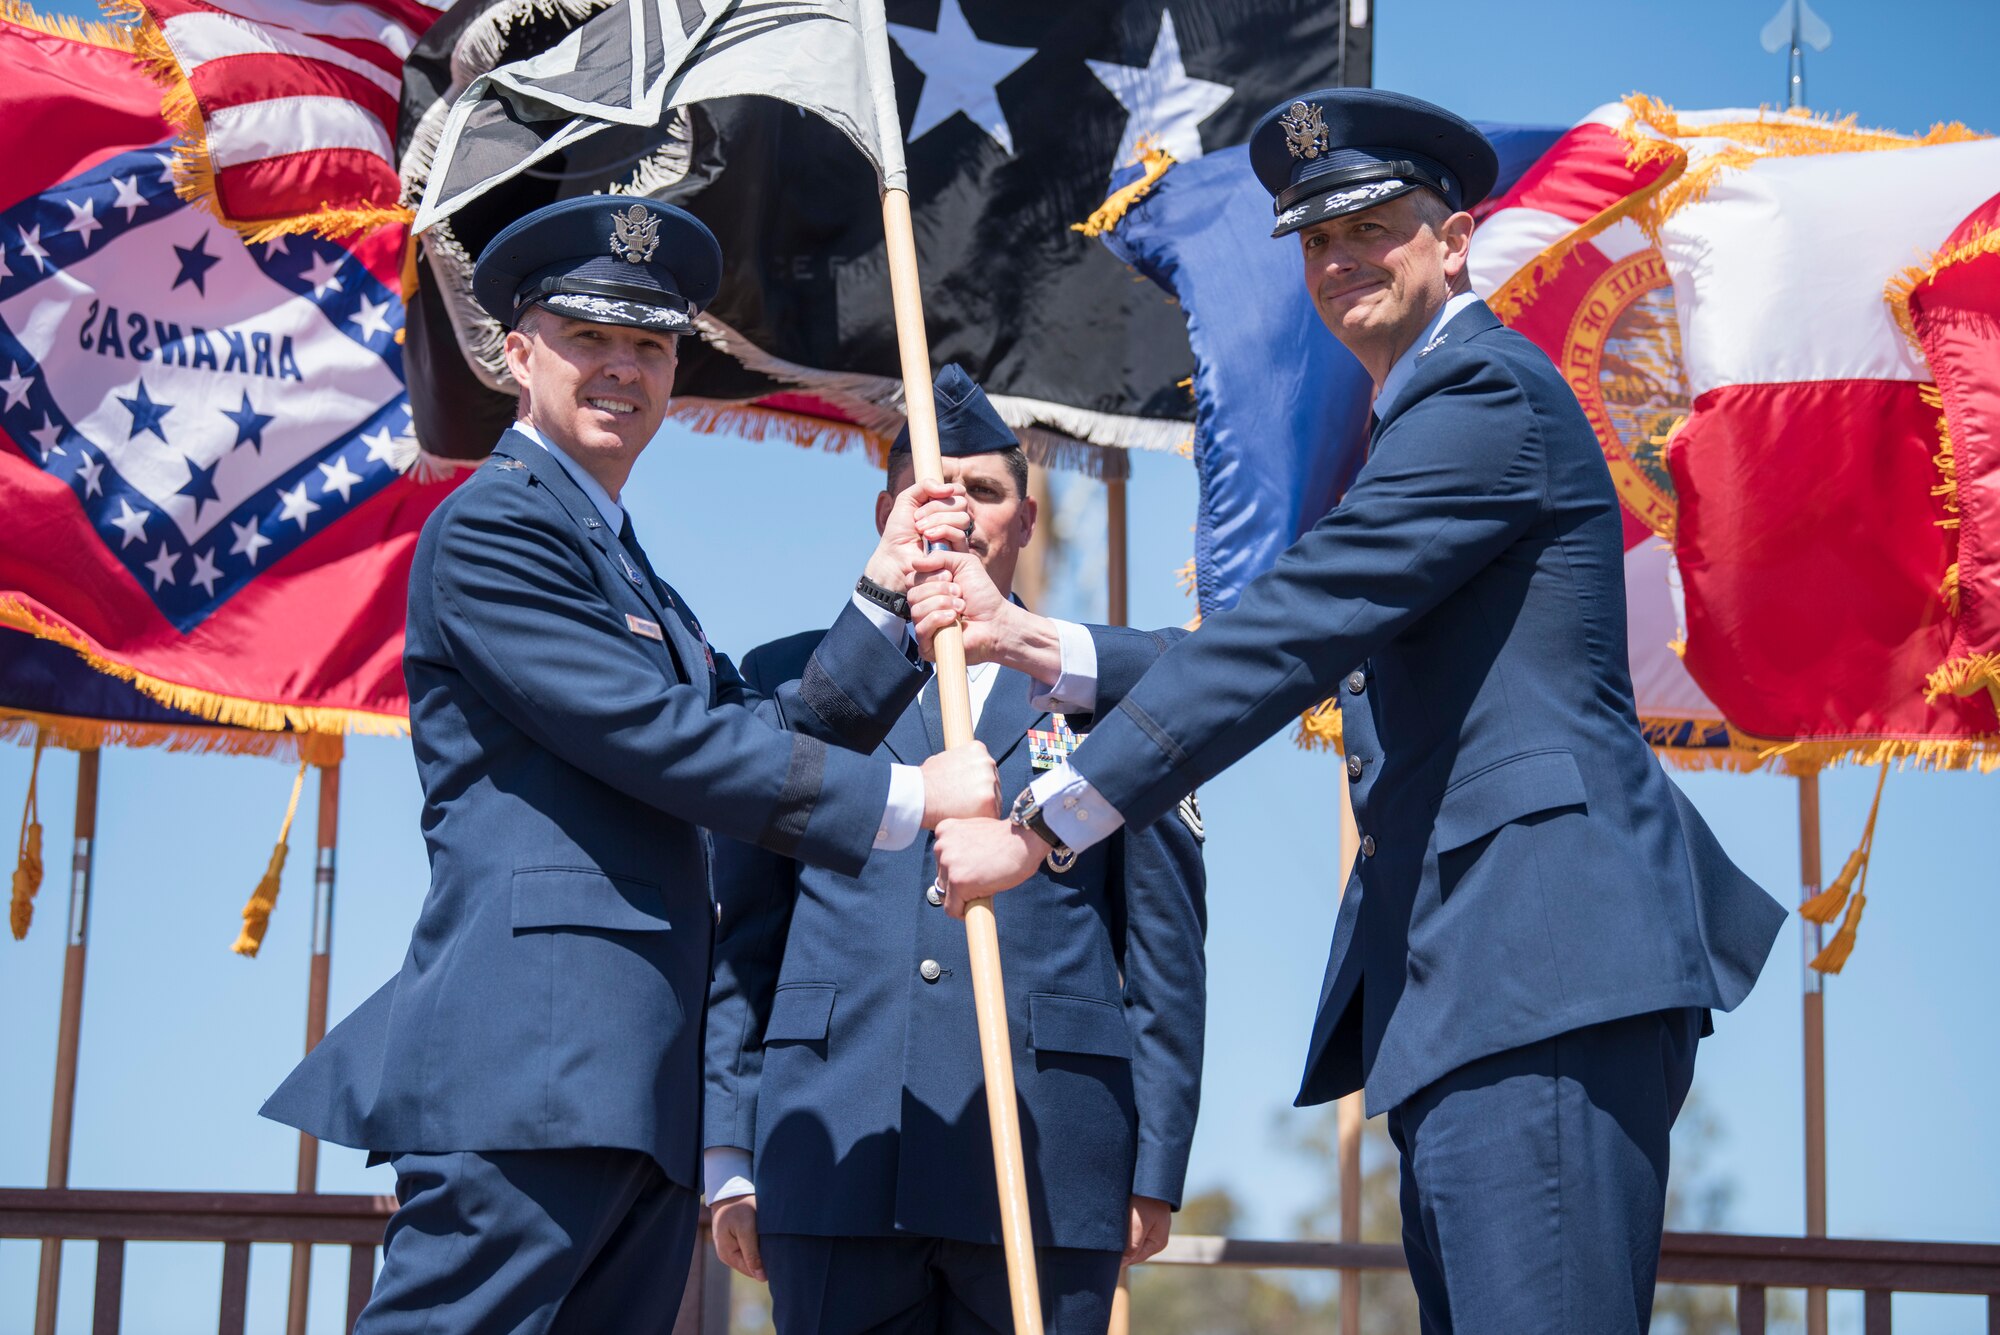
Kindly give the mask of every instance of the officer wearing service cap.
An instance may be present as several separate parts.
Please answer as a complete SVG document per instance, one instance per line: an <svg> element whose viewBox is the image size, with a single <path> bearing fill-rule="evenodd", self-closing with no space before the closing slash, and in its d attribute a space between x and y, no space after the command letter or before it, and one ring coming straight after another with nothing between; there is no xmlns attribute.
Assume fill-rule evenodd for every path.
<svg viewBox="0 0 2000 1335"><path fill-rule="evenodd" d="M776 1335L927 1335L1012 1328L995 1189L968 950L963 926L945 916L925 843L875 853L858 876L845 876L725 840L717 848L719 923L708 1032L705 1175L717 1254L742 1273L770 1285ZM1121 1268L1164 1247L1182 1191L1199 1099L1205 1006L1204 879L1193 809L1123 832L1077 859L1043 863L1025 887L997 903L1017 1090L1045 1329L1052 1335L1103 1335ZM964 484L975 524L969 547L1004 596L1036 527L1024 449L970 375L950 364L936 375L938 430L946 477ZM1054 764L1090 721L1053 708L1042 683L1001 663L975 665L969 684L976 734L999 763L1003 786L1018 787ZM889 731L877 754L914 764L943 745L935 685ZM807 632L755 649L743 660L743 675L762 690L796 678L825 633ZM1130 652L1092 652L1096 673L1136 675L1179 635L1126 632ZM906 432L892 446L874 517L880 526L913 472Z"/></svg>
<svg viewBox="0 0 2000 1335"><path fill-rule="evenodd" d="M333 1030L265 1105L265 1115L394 1163L399 1204L360 1332L665 1331L673 1325L694 1242L699 1182L702 1019L714 920L709 829L839 871L858 872L874 850L906 847L941 817L995 809L996 770L978 744L904 766L870 755L923 680L905 622L856 594L795 682L768 698L749 689L675 590L655 573L619 498L633 466L662 423L673 384L678 337L717 290L722 258L714 236L687 212L647 201L599 197L561 202L520 219L493 239L475 268L475 295L506 328L506 361L521 391L518 422L426 524L412 563L405 659L432 877L401 972ZM880 598L904 593L908 557L927 541L963 544L968 520L957 488L916 486L895 499L859 587Z"/></svg>
<svg viewBox="0 0 2000 1335"><path fill-rule="evenodd" d="M1473 126L1444 109L1391 91L1327 89L1286 100L1262 118L1249 145L1253 167L1274 198L1275 236L1296 236L1308 291L1322 320L1374 377L1376 421L1368 460L1342 501L1227 609L1167 652L1063 764L1020 792L1009 820L945 821L935 847L953 905L1007 887L1053 852L1086 850L1122 824L1147 822L1328 695L1338 700L1361 843L1343 899L1297 1102L1312 1105L1364 1088L1369 1114L1385 1113L1402 1157L1403 1237L1427 1332L1639 1332L1648 1328L1663 1215L1670 1135L1711 1010L1733 1009L1753 986L1785 911L1735 867L1644 743L1627 666L1620 507L1593 431L1555 367L1472 294L1465 267L1474 207L1496 180L1495 153ZM965 601L971 563L945 554L919 563L953 572L913 608L921 625Z"/></svg>

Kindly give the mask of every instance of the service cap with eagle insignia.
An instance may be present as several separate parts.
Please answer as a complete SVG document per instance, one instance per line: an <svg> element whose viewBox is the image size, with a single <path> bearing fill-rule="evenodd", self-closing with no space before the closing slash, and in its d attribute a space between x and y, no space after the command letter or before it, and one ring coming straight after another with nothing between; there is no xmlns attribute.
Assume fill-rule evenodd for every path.
<svg viewBox="0 0 2000 1335"><path fill-rule="evenodd" d="M1274 197L1275 236L1283 236L1327 219L1366 209L1423 187L1434 191L1455 211L1472 208L1490 192L1498 177L1498 155L1473 124L1436 105L1406 95L1378 89L1333 88L1301 94L1266 112L1252 132L1248 145L1253 171Z"/></svg>
<svg viewBox="0 0 2000 1335"><path fill-rule="evenodd" d="M474 270L473 292L482 307L505 327L512 328L529 306L537 303L572 319L678 333L691 330L694 317L713 300L720 283L722 263L720 247L708 227L683 209L654 201L607 195L573 198L536 210L504 228L483 251Z"/></svg>

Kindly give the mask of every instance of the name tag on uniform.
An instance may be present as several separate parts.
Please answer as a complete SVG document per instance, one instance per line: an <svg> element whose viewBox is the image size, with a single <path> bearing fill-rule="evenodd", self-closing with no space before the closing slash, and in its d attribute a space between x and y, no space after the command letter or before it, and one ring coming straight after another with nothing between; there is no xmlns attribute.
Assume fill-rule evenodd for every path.
<svg viewBox="0 0 2000 1335"><path fill-rule="evenodd" d="M1035 770L1050 770L1061 764L1077 747L1078 739L1060 714L1052 715L1053 729L1029 729L1026 736L1030 749L1031 768Z"/></svg>
<svg viewBox="0 0 2000 1335"><path fill-rule="evenodd" d="M628 613L625 618L630 631L645 638L663 642L664 638L662 627L656 622Z"/></svg>

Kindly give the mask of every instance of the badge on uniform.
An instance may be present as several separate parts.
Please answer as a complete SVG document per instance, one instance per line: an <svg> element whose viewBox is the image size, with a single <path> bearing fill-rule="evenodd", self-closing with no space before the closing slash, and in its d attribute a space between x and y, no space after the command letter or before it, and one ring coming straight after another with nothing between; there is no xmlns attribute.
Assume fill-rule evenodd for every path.
<svg viewBox="0 0 2000 1335"><path fill-rule="evenodd" d="M637 635L657 641L664 642L663 630L659 623L628 613L625 618L629 630Z"/></svg>
<svg viewBox="0 0 2000 1335"><path fill-rule="evenodd" d="M1079 740L1060 714L1053 714L1051 718L1053 729L1028 729L1026 736L1030 749L1031 768L1038 771L1053 769L1066 760L1076 749Z"/></svg>
<svg viewBox="0 0 2000 1335"><path fill-rule="evenodd" d="M1177 805L1176 814L1199 844L1205 844L1205 827L1198 803L1198 798L1194 792L1190 792Z"/></svg>
<svg viewBox="0 0 2000 1335"><path fill-rule="evenodd" d="M644 578L624 551L620 550L617 555L624 573L630 582L636 587L644 588Z"/></svg>

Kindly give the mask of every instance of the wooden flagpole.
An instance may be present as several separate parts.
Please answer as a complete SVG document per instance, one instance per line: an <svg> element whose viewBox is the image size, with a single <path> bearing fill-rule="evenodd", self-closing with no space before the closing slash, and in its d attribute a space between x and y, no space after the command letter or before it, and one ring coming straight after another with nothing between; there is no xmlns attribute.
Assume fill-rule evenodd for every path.
<svg viewBox="0 0 2000 1335"><path fill-rule="evenodd" d="M1802 995L1805 1168L1805 1232L1808 1237L1826 1237L1826 1168L1824 1050L1824 979L1810 964L1821 950L1822 925L1801 916L1803 979ZM1817 769L1798 775L1801 882L1801 904L1822 890L1819 778ZM1827 1335L1827 1292L1824 1288L1807 1289L1806 1335Z"/></svg>
<svg viewBox="0 0 2000 1335"><path fill-rule="evenodd" d="M1336 1106L1337 1153L1340 1213L1340 1240L1344 1243L1359 1243L1362 1183L1360 1152L1363 1123L1363 1095L1357 1091L1339 1099ZM1343 757L1339 770L1340 798L1339 885L1342 896L1351 877L1359 846L1358 828L1354 812L1349 778ZM1340 1335L1360 1335L1361 1272L1354 1270L1341 1271L1340 1294Z"/></svg>
<svg viewBox="0 0 2000 1335"><path fill-rule="evenodd" d="M339 778L343 747L341 738L313 736L301 742L319 770L319 794L309 986L305 1049L308 1055L325 1035L327 1020L339 799ZM286 1335L304 1335L310 1289L311 1245L294 1243L292 1251ZM317 1191L318 1141L302 1131L299 1138L296 1191L307 1195Z"/></svg>
<svg viewBox="0 0 2000 1335"><path fill-rule="evenodd" d="M874 110L886 250L914 471L918 479L940 481L943 474L902 135L882 0L859 0L858 17ZM996 921L989 900L969 903L965 922L1015 1335L1042 1335L1043 1323ZM974 741L962 630L951 626L935 638L934 653L941 720L947 749Z"/></svg>
<svg viewBox="0 0 2000 1335"><path fill-rule="evenodd" d="M1127 478L1122 473L1106 477L1106 527L1107 623L1116 626L1127 625L1129 616L1128 597ZM1130 1335L1130 1272L1121 1266L1106 1335ZM1130 465L1122 458L1114 462Z"/></svg>
<svg viewBox="0 0 2000 1335"><path fill-rule="evenodd" d="M1006 1259L1016 1335L1041 1335L1043 1328L997 928L990 901L977 899L967 906L966 926ZM924 480L942 480L942 465L908 191L892 186L883 191L883 217L915 477ZM952 626L935 637L936 680L946 748L966 745L974 740L962 630Z"/></svg>
<svg viewBox="0 0 2000 1335"><path fill-rule="evenodd" d="M93 748L78 751L78 761L72 869L65 959L59 1016L58 1042L46 1183L50 1189L66 1188L71 1150L91 893L95 826L98 801L100 750ZM35 1335L53 1335L56 1320L63 1240L42 1240L34 1327Z"/></svg>

